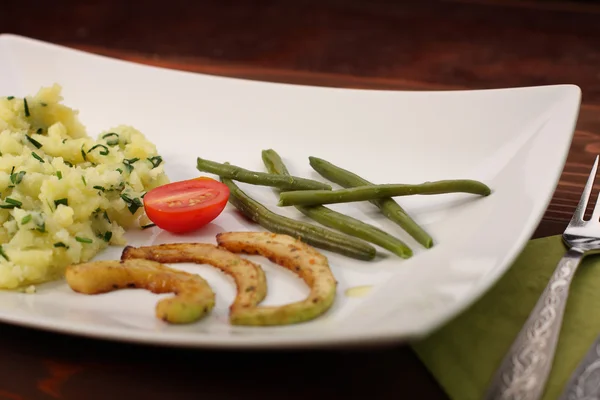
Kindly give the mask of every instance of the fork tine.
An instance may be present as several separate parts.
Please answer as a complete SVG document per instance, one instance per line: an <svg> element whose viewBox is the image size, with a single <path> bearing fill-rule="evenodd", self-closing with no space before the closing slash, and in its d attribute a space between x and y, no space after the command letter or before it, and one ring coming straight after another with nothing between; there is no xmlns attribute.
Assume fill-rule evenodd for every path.
<svg viewBox="0 0 600 400"><path fill-rule="evenodd" d="M597 171L599 159L600 156L597 155L595 161L588 179L581 196L580 200L572 217L571 222L582 222L588 203ZM597 209L599 209L597 202L594 212L595 214ZM600 217L600 210L599 215Z"/></svg>
<svg viewBox="0 0 600 400"><path fill-rule="evenodd" d="M600 219L600 192L599 195L594 206L594 209L591 217L591 221L593 221L598 222Z"/></svg>

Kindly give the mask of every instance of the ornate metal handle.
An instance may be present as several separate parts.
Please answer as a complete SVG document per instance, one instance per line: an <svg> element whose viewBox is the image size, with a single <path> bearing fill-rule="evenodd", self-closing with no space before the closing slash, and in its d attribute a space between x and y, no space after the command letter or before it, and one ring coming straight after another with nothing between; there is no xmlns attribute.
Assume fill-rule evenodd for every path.
<svg viewBox="0 0 600 400"><path fill-rule="evenodd" d="M537 400L542 396L552 363L561 326L570 284L584 253L581 249L571 247L560 261L549 282L497 371L484 399L505 400Z"/></svg>
<svg viewBox="0 0 600 400"><path fill-rule="evenodd" d="M590 348L587 353L574 372L569 381L564 391L559 400L595 400L600 399L600 335Z"/></svg>

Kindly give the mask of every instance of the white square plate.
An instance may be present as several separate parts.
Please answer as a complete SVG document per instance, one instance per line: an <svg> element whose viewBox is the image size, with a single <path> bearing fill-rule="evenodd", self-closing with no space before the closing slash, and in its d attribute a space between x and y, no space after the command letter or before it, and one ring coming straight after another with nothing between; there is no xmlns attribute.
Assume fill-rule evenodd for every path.
<svg viewBox="0 0 600 400"><path fill-rule="evenodd" d="M166 345L205 347L290 347L377 343L410 339L425 335L470 305L504 273L537 226L556 186L570 146L580 104L580 88L569 85L474 91L423 92L356 90L276 84L194 74L129 63L11 35L0 35L0 95L24 96L56 82L62 85L65 104L77 109L90 135L119 124L132 124L156 144L172 182L199 176L195 166L197 156L217 161L227 161L253 170L263 170L260 151L271 147L280 153L293 174L320 179L308 164L308 156L319 156L377 183L417 183L428 180L463 178L482 180L494 190L491 196L451 195L402 197L397 200L434 237L435 247L426 251L368 203L336 205L332 207L369 222L405 240L416 253L406 261L381 250L377 260L365 263L325 251L339 284L337 300L329 313L311 322L285 327L234 327L227 323L227 309L234 296L234 285L222 274L207 266L173 265L205 276L217 294L217 304L211 316L190 326L169 326L153 317L157 296L140 290L124 290L94 297L76 294L62 281L39 285L36 295L0 292L0 321L92 337ZM156 228L128 234L131 246L194 240L213 243L219 231L264 230L242 218L229 204L224 213L206 228L192 235L174 236ZM270 290L264 304L280 304L300 299L309 291L296 276L263 259L252 256L265 267ZM280 213L304 220L294 208L276 208L277 196L268 188L243 185L244 190ZM346 289L361 285L374 285L367 297L345 297ZM111 248L98 256L103 259L120 257L121 248Z"/></svg>

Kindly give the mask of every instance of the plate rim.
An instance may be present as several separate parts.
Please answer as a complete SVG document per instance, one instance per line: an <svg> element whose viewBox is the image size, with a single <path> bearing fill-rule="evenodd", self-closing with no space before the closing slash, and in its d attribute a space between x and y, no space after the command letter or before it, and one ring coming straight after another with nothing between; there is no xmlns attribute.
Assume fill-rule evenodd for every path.
<svg viewBox="0 0 600 400"><path fill-rule="evenodd" d="M275 82L209 74L182 70L121 59L11 33L1 33L0 41L29 43L61 51L73 52L82 57L90 57L137 67L192 76L202 76L231 81L251 82L257 85L271 85L301 87L323 90L340 90L356 92L395 92L408 93L423 92L432 94L512 91L524 89L559 87L574 91L577 101L569 136L564 138L565 145L561 150L561 159L552 163L555 167L552 180L548 179L548 192L538 213L528 227L524 225L521 234L526 239L514 241L502 267L490 272L492 276L483 284L474 285L470 292L464 295L462 301L456 300L452 307L428 329L399 334L391 330L374 332L369 330L350 333L336 331L334 334L327 334L321 330L302 332L302 339L295 335L275 335L268 343L263 336L241 335L224 340L217 334L208 335L209 340L187 339L169 335L161 336L151 332L138 331L139 335L125 336L114 329L98 326L88 328L83 324L77 323L75 329L72 322L62 327L45 318L34 321L30 318L8 316L0 309L0 321L9 324L64 334L97 339L150 345L193 348L248 349L283 349L331 347L362 346L411 341L428 335L450 320L455 318L475 303L508 271L535 231L551 201L565 166L573 140L581 106L581 88L574 84L560 84L479 89L410 90L349 88L334 86L325 86Z"/></svg>

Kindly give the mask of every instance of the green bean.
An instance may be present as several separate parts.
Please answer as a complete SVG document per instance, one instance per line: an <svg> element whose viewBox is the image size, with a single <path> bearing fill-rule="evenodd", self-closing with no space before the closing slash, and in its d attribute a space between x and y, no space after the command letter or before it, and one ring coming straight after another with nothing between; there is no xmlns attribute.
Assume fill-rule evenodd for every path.
<svg viewBox="0 0 600 400"><path fill-rule="evenodd" d="M324 206L318 205L316 206L295 206L301 213L308 217L325 226L378 245L403 258L410 258L412 255L412 250L403 242L380 229L356 219L330 209ZM274 150L271 149L262 151L262 158L268 172L276 174L289 175L287 168L278 154Z"/></svg>
<svg viewBox="0 0 600 400"><path fill-rule="evenodd" d="M228 186L230 191L229 202L247 217L271 232L290 235L301 240L310 245L361 260L372 260L376 254L375 248L364 241L304 222L294 220L274 213L242 191L231 179L221 178L221 182Z"/></svg>
<svg viewBox="0 0 600 400"><path fill-rule="evenodd" d="M223 164L197 157L197 169L202 172L212 173L221 177L251 184L258 185L275 187L286 190L308 190L312 189L327 190L331 190L331 186L324 183L312 180L290 176L290 177L247 170L227 163Z"/></svg>
<svg viewBox="0 0 600 400"><path fill-rule="evenodd" d="M379 208L384 216L398 225L402 228L419 243L426 248L431 248L433 245L433 238L415 221L411 217L396 201L391 198L383 198L370 200L372 204ZM311 167L323 177L345 188L349 188L359 186L373 185L374 184L361 177L349 171L335 165L325 160L315 157L309 157Z"/></svg>
<svg viewBox="0 0 600 400"><path fill-rule="evenodd" d="M304 190L284 192L280 194L279 206L302 205L316 205L362 201L370 200L378 198L413 195L427 195L451 193L465 193L478 194L484 196L490 195L491 191L486 185L480 182L472 180L446 180L442 181L427 182L419 184L392 184L361 186L351 188L332 191L318 190Z"/></svg>

